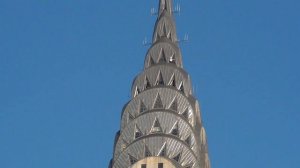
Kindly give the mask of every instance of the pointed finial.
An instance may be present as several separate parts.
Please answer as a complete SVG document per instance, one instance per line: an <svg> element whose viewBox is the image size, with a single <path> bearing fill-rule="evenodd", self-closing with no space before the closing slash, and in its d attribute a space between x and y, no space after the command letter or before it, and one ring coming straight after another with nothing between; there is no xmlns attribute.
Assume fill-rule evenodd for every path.
<svg viewBox="0 0 300 168"><path fill-rule="evenodd" d="M173 0L160 0L159 7L159 14L160 16L165 9L170 15L172 15L173 9Z"/></svg>

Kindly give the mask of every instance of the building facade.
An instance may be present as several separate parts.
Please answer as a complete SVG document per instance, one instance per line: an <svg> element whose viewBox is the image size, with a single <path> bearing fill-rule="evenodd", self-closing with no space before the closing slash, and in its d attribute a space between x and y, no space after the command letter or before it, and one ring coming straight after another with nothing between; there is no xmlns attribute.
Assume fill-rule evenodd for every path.
<svg viewBox="0 0 300 168"><path fill-rule="evenodd" d="M200 110L198 101L193 95L191 81L189 76L183 68L181 51L179 47L175 24L173 16L173 0L159 0L158 16L154 30L152 44L146 55L144 69L134 80L132 87L132 98L124 107L122 112L121 129L117 134L115 140L113 158L110 163L109 168L210 168L210 163L208 155L207 142L205 130L202 124Z"/></svg>

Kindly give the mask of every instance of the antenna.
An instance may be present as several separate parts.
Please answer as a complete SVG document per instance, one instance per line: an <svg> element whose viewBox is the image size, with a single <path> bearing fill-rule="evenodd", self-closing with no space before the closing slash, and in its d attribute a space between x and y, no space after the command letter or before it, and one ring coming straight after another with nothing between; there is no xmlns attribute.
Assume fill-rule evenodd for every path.
<svg viewBox="0 0 300 168"><path fill-rule="evenodd" d="M172 12L175 14L178 14L180 16L181 11L181 7L180 4L177 3ZM158 15L158 10L157 12L156 8L152 7L150 11L152 17L153 16Z"/></svg>
<svg viewBox="0 0 300 168"><path fill-rule="evenodd" d="M187 34L185 34L184 39L184 40L186 43L189 39L189 35Z"/></svg>
<svg viewBox="0 0 300 168"><path fill-rule="evenodd" d="M175 7L174 8L173 12L174 14L178 14L180 16L181 11L181 7L180 4L177 3Z"/></svg>
<svg viewBox="0 0 300 168"><path fill-rule="evenodd" d="M157 15L158 13L154 7L152 7L151 10L151 16Z"/></svg>
<svg viewBox="0 0 300 168"><path fill-rule="evenodd" d="M150 41L149 43L146 36L142 43L144 46L148 46L152 44Z"/></svg>
<svg viewBox="0 0 300 168"><path fill-rule="evenodd" d="M177 42L182 43L190 41L189 40L189 35L187 34L185 34L183 39L178 39Z"/></svg>

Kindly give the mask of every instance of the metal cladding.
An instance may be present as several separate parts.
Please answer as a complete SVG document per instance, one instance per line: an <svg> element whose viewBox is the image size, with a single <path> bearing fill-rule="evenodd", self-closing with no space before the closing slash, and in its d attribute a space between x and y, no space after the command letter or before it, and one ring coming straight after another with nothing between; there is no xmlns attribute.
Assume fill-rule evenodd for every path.
<svg viewBox="0 0 300 168"><path fill-rule="evenodd" d="M166 159L170 161L177 168L210 168L210 163L208 155L206 135L201 119L199 104L192 94L192 86L189 75L183 70L181 52L178 43L175 23L173 17L173 0L160 0L159 6L158 17L155 26L152 45L146 55L144 69L135 79L132 86L132 98L123 108L121 119L121 130L116 134L113 158L110 163L110 168L133 168L136 163L146 158L155 157Z"/></svg>

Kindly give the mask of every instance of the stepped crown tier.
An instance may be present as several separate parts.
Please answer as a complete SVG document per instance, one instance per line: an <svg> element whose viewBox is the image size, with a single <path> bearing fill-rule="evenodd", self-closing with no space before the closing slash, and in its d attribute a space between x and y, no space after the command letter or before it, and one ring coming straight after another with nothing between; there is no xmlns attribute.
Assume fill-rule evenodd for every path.
<svg viewBox="0 0 300 168"><path fill-rule="evenodd" d="M183 69L181 52L178 43L175 24L173 16L173 0L159 0L159 6L158 17L155 26L153 36L153 42L146 55L144 70L134 80L132 86L132 99L124 106L121 117L121 129L117 134L115 140L113 159L111 161L110 168L148 168L156 167L161 168L210 168L210 163L208 155L206 133L201 121L201 115L198 101L193 97L191 80L187 72Z"/></svg>

